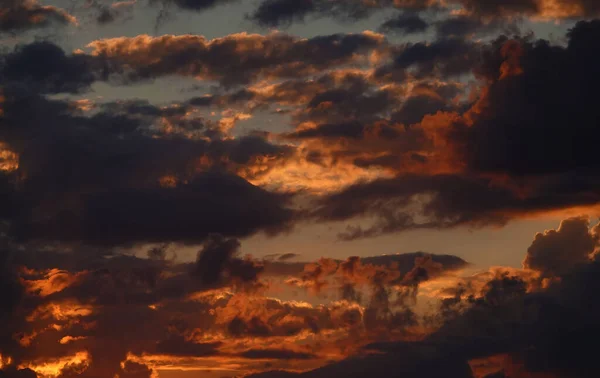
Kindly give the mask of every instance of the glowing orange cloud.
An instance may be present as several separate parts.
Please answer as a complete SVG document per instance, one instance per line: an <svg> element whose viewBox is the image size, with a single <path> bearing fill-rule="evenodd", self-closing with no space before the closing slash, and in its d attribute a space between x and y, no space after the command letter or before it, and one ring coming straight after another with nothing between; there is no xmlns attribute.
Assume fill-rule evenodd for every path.
<svg viewBox="0 0 600 378"><path fill-rule="evenodd" d="M51 378L58 377L63 369L67 367L77 367L78 371L82 372L88 367L91 360L87 351L79 351L72 355L54 359L45 359L41 358L37 360L25 363L20 365L19 368L22 369L28 368L34 371L41 376L45 378Z"/></svg>

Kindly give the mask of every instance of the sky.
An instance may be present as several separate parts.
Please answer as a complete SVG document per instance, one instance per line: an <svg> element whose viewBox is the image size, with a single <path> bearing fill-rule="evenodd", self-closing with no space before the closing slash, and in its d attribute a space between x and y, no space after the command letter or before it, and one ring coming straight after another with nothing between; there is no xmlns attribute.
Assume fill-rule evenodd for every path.
<svg viewBox="0 0 600 378"><path fill-rule="evenodd" d="M596 152L600 134L596 107L600 99L600 2L591 0L0 0L0 377L35 378L341 377L588 378L600 376L594 353L587 345L600 337L600 279L600 168Z"/></svg>

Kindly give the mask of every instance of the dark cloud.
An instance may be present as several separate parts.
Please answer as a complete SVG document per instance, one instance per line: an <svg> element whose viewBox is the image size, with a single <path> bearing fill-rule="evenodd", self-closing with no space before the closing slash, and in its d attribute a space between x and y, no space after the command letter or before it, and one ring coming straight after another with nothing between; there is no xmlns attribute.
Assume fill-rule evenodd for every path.
<svg viewBox="0 0 600 378"><path fill-rule="evenodd" d="M35 0L4 0L0 6L0 32L21 32L26 30L44 27L54 24L61 24L63 25L75 22L75 18L70 15L65 11L59 8L52 6L44 6L40 4Z"/></svg>
<svg viewBox="0 0 600 378"><path fill-rule="evenodd" d="M50 42L35 42L27 45L16 46L15 51L4 57L0 76L3 81L17 82L41 93L54 93L67 92L76 93L86 90L97 79L93 74L89 57L83 55L66 55L62 49Z"/></svg>
<svg viewBox="0 0 600 378"><path fill-rule="evenodd" d="M259 4L259 7L248 17L262 26L275 27L281 25L289 24L296 21L303 21L308 14L315 13L317 10L317 4L312 0L266 0Z"/></svg>
<svg viewBox="0 0 600 378"><path fill-rule="evenodd" d="M494 184L490 179L473 176L451 175L405 175L390 179L381 179L368 183L359 183L319 200L319 204L311 214L324 221L333 221L346 220L360 216L375 217L375 222L367 228L356 226L348 226L346 231L339 236L343 239L348 240L419 228L450 228L460 226L478 227L488 225L503 225L514 217L530 212L551 210L571 206L596 203L600 197L595 195L592 199L588 193L573 193L570 197L565 197L562 186L553 186L551 182L539 187L540 191L523 197L509 187ZM428 194L419 210L415 213L412 200L413 196L423 193Z"/></svg>
<svg viewBox="0 0 600 378"><path fill-rule="evenodd" d="M204 11L212 8L217 6L229 3L236 1L237 0L151 0L150 3L160 3L166 5L174 5L184 10L197 11Z"/></svg>
<svg viewBox="0 0 600 378"><path fill-rule="evenodd" d="M375 12L379 10L388 9L393 7L412 11L417 10L424 10L428 8L432 2L427 0L404 0L400 1L386 0L379 0L367 2L359 0L338 1L318 0L264 0L248 18L260 25L266 27L288 26L294 22L302 22L308 19L322 18L324 17L331 18L341 21L352 21L367 18Z"/></svg>
<svg viewBox="0 0 600 378"><path fill-rule="evenodd" d="M269 372L249 375L253 378L272 378L305 377L309 378L334 377L342 376L347 377L362 377L366 374L381 377L398 377L415 378L419 377L442 378L448 377L465 378L473 378L471 370L466 360L462 360L449 356L445 356L441 353L426 347L421 347L417 345L412 345L396 353L375 354L362 357L349 358L305 373L295 373Z"/></svg>
<svg viewBox="0 0 600 378"><path fill-rule="evenodd" d="M407 12L409 13L401 13L383 23L380 27L381 32L392 33L404 34L404 35L421 33L426 31L429 27L429 23L425 20L417 13Z"/></svg>
<svg viewBox="0 0 600 378"><path fill-rule="evenodd" d="M199 243L211 233L220 232L227 235L244 237L264 229L267 233L276 233L285 229L289 226L293 213L284 207L285 199L254 186L236 176L214 172L199 175L193 182L174 188L135 189L135 188L92 193L80 198L81 207L69 214L55 214L56 218L47 218L43 220L21 219L15 224L15 231L19 240L40 239L63 241L78 241L95 244L119 244L123 243L176 241L190 243ZM259 223L256 219L264 219Z"/></svg>
<svg viewBox="0 0 600 378"><path fill-rule="evenodd" d="M98 23L102 25L112 23L116 18L117 14L111 8L107 7L103 7L103 8L99 10L98 14L96 19Z"/></svg>
<svg viewBox="0 0 600 378"><path fill-rule="evenodd" d="M592 293L598 286L597 272L599 264L591 263L562 276L562 282L554 284L547 292L526 294L522 291L497 303L479 302L460 316L452 320L431 336L430 340L440 343L449 349L459 351L468 358L476 358L505 353L511 356L513 361L522 366L526 372L553 374L557 376L582 377L591 377L598 374L598 366L593 361L593 356L586 343L598 337L599 327L595 317L598 307ZM495 323L493 333L486 325Z"/></svg>
<svg viewBox="0 0 600 378"><path fill-rule="evenodd" d="M283 261L292 259L297 257L300 255L293 253L287 253L280 255L278 258L279 261Z"/></svg>
<svg viewBox="0 0 600 378"><path fill-rule="evenodd" d="M323 139L332 138L338 138L361 139L368 133L373 133L385 138L398 138L402 133L393 126L375 124L375 125L366 124L358 122L347 122L349 123L327 124L323 124L319 125L315 128L300 130L290 134L289 137L293 138L302 139L319 138Z"/></svg>
<svg viewBox="0 0 600 378"><path fill-rule="evenodd" d="M493 0L489 1L485 0L457 0L469 11L477 14L486 15L513 14L515 13L520 14L536 14L539 10L539 2L534 0L514 0L510 1L500 0Z"/></svg>
<svg viewBox="0 0 600 378"><path fill-rule="evenodd" d="M227 86L249 83L263 77L301 77L339 65L349 63L359 58L359 54L367 53L382 46L385 42L383 36L367 32L359 34L338 34L302 39L279 33L264 36L253 34L235 34L207 41L204 37L191 35L152 37L144 35L133 38L119 38L95 41L89 46L94 48L93 55L114 73L113 77L128 81L150 79L173 74L201 76L205 79L217 80Z"/></svg>
<svg viewBox="0 0 600 378"><path fill-rule="evenodd" d="M237 254L241 244L237 239L226 239L218 235L211 235L205 242L199 253L195 264L194 273L203 283L210 284L216 283L220 278L221 273L225 268L230 259Z"/></svg>
<svg viewBox="0 0 600 378"><path fill-rule="evenodd" d="M451 255L431 254L427 254L423 252L415 252L411 253L391 254L379 256L369 256L359 258L362 264L387 267L389 268L394 267L403 275L411 271L414 267L415 263L415 259L430 256L433 262L441 264L445 271L451 271L461 269L469 265L466 261L459 257ZM293 276L301 274L304 270L306 263L302 262L296 262L290 263L284 262L268 261L265 266L265 275L276 275ZM333 260L339 264L343 261Z"/></svg>
<svg viewBox="0 0 600 378"><path fill-rule="evenodd" d="M596 262L588 262L561 273L560 278L545 288L531 289L531 283L523 276L506 272L493 276L482 288L481 293L466 297L459 294L457 301L466 302L466 307L445 319L441 327L421 341L411 342L380 342L367 345L362 356L353 357L304 373L267 372L253 375L257 377L292 377L361 376L368 375L402 377L473 377L477 371L472 371L467 361L504 356L500 364L491 365L497 372L491 377L518 376L541 376L587 378L595 377L599 372L594 356L594 350L588 346L598 337L600 330L597 314L600 310L595 294L600 284L598 272L600 265ZM588 239L588 235L581 233L572 240L577 244ZM567 245L561 244L563 248L570 249ZM369 356L368 351L377 352ZM448 305L444 299L442 306Z"/></svg>
<svg viewBox="0 0 600 378"><path fill-rule="evenodd" d="M215 355L218 354L218 347L221 343L196 343L189 341L187 341L181 337L172 337L172 338L158 342L156 346L156 353L177 356L199 357Z"/></svg>
<svg viewBox="0 0 600 378"><path fill-rule="evenodd" d="M394 71L401 71L408 70L418 77L436 76L449 77L469 73L477 61L478 53L476 44L467 41L461 38L446 38L437 40L431 43L420 42L407 44L398 50L394 58L392 64L378 68L376 75L380 76L387 75Z"/></svg>
<svg viewBox="0 0 600 378"><path fill-rule="evenodd" d="M591 231L589 219L585 217L580 217L576 218L570 218L562 221L558 229L554 230L548 230L543 233L536 234L535 238L530 247L528 248L526 257L523 263L523 267L540 271L545 276L558 276L567 272L572 271L574 267L589 262L592 254L598 246L600 241L597 228Z"/></svg>
<svg viewBox="0 0 600 378"><path fill-rule="evenodd" d="M241 357L252 359L279 359L288 360L292 359L301 360L316 358L316 355L310 353L298 352L290 350L284 349L251 349L247 351L240 354Z"/></svg>
<svg viewBox="0 0 600 378"><path fill-rule="evenodd" d="M454 2L461 4L469 12L478 15L497 17L502 16L525 15L531 16L538 15L542 15L557 18L592 17L597 16L600 11L600 7L596 1L592 0L514 0L510 1L500 0L454 0Z"/></svg>
<svg viewBox="0 0 600 378"><path fill-rule="evenodd" d="M250 235L260 230L276 233L290 227L294 212L286 207L290 196L272 193L250 184L227 169L220 161L239 166L250 164L259 156L278 155L282 151L255 137L221 140L188 139L181 136L154 137L138 119L111 113L89 118L73 114L69 104L61 101L51 101L25 92L6 92L0 137L19 157L19 173L28 177L16 187L13 181L11 195L17 200L11 205L19 208L10 212L15 234L21 240L39 239L100 244L177 241L195 243L200 242L211 232L241 237ZM199 170L195 168L203 156L210 164ZM266 148L266 155L258 152Z"/></svg>
<svg viewBox="0 0 600 378"><path fill-rule="evenodd" d="M212 234L207 238L198 254L192 273L196 277L205 285L213 285L228 280L230 283L243 285L248 284L257 283L258 277L264 266L250 259L241 259L237 256L239 252L240 242L236 239L232 238L228 239L216 234Z"/></svg>
<svg viewBox="0 0 600 378"><path fill-rule="evenodd" d="M13 367L9 367L9 368L1 370L0 371L0 377L3 378L37 378L37 374L32 370L27 368L28 369L17 369Z"/></svg>
<svg viewBox="0 0 600 378"><path fill-rule="evenodd" d="M507 21L500 19L493 19L490 21L486 21L480 18L465 16L457 16L440 20L434 24L438 38L459 37L466 37L492 35L500 32L507 35L519 35L519 29L515 21Z"/></svg>
<svg viewBox="0 0 600 378"><path fill-rule="evenodd" d="M424 116L448 109L447 102L442 98L425 95L418 95L407 98L400 108L391 115L392 120L406 125L410 125L418 123L422 120Z"/></svg>
<svg viewBox="0 0 600 378"><path fill-rule="evenodd" d="M569 39L567 47L553 46L542 40L535 42L521 41L505 42L500 49L501 60L484 63L486 78L492 82L480 104L472 126L467 128L456 127L457 138L467 163L475 170L525 176L573 172L586 172L597 167L593 152L596 128L591 126L595 123L595 107L594 94L600 82L600 56L594 47L600 36L600 21L579 22L568 34ZM548 70L549 65L555 68Z"/></svg>
<svg viewBox="0 0 600 378"><path fill-rule="evenodd" d="M431 151L432 158L438 153L456 167L456 173L442 174L399 174L394 178L356 184L319 200L313 213L322 221L346 220L359 216L374 217L372 227L350 227L340 236L347 240L418 228L446 228L460 226L502 225L523 214L579 206L592 206L598 203L600 195L595 187L600 179L595 173L597 159L593 157L595 134L594 90L600 84L599 57L592 46L600 39L600 23L596 21L578 23L570 32L567 47L553 46L545 41L531 41L529 37L512 40L503 37L474 49L470 43L462 40L444 40L429 44L407 45L396 57L396 65L403 68L415 66L418 72L455 71L443 59L452 59L462 51L472 58L461 57L459 68L472 67L476 75L488 84L468 111L461 116L449 111L441 96L417 96L407 99L405 112L402 107L395 115L398 121L417 122L426 114L438 111L447 111L423 119L421 125L434 132L425 131L412 147L413 154L429 149L426 140L444 140L442 144ZM391 155L384 159L394 162L392 150L378 148L379 156ZM435 171L435 159L428 158L425 163ZM298 132L318 135L318 128ZM494 179L490 174L507 176L506 180ZM549 62L553 62L553 70L547 70ZM418 204L414 201L417 196L423 196Z"/></svg>

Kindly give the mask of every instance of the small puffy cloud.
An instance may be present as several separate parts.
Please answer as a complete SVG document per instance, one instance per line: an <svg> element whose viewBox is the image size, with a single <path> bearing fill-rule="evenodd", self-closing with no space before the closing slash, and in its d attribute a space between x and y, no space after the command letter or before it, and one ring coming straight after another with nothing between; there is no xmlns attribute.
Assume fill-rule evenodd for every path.
<svg viewBox="0 0 600 378"><path fill-rule="evenodd" d="M594 230L590 230L590 222L588 217L576 217L563 220L556 230L547 230L536 235L531 245L528 249L523 265L526 268L540 271L545 276L557 276L567 273L580 264L588 263L592 254L598 246L600 241L597 234Z"/></svg>

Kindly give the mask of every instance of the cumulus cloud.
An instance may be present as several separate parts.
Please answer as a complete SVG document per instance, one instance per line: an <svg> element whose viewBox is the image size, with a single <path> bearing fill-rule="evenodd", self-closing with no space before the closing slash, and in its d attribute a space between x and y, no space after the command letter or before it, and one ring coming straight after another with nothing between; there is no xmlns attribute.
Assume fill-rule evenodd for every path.
<svg viewBox="0 0 600 378"><path fill-rule="evenodd" d="M588 263L592 254L598 246L599 241L597 233L597 225L590 231L590 220L586 217L564 219L556 230L548 230L543 233L536 234L535 238L528 250L523 265L526 268L540 271L543 275L550 276L558 276L568 272L578 265Z"/></svg>

